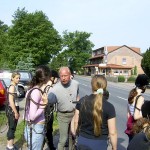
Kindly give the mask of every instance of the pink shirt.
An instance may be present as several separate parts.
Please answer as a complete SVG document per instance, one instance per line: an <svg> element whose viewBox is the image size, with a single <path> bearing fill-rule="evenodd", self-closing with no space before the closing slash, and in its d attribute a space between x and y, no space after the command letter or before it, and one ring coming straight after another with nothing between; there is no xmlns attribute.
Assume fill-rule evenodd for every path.
<svg viewBox="0 0 150 150"><path fill-rule="evenodd" d="M26 107L30 109L27 109L25 118L27 121L31 121L29 120L33 121L33 123L37 124L37 123L45 121L44 110L43 106L41 106L34 104L30 99L30 108L29 105ZM31 96L32 100L33 100L37 103L40 103L41 105L42 101L42 95L41 91L37 90L39 89L35 89L31 92ZM29 90L26 94L26 98L27 97Z"/></svg>

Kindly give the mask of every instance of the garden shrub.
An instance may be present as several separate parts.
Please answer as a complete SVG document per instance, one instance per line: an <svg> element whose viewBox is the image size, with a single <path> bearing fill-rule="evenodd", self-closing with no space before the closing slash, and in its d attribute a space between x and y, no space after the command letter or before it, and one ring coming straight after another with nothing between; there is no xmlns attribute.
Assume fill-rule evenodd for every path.
<svg viewBox="0 0 150 150"><path fill-rule="evenodd" d="M127 81L129 82L133 82L134 84L136 77L137 76L130 76Z"/></svg>
<svg viewBox="0 0 150 150"><path fill-rule="evenodd" d="M118 82L125 82L125 77L121 75L119 76L118 77Z"/></svg>

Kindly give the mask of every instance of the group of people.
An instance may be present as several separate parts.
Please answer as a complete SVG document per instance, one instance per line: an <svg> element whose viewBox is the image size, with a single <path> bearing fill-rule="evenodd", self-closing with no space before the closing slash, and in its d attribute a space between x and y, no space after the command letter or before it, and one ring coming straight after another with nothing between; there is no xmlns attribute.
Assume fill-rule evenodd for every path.
<svg viewBox="0 0 150 150"><path fill-rule="evenodd" d="M109 92L107 90L107 82L106 78L102 75L96 75L92 77L91 84L92 92L90 95L79 98L79 84L76 80L72 79L72 75L70 69L67 67L61 67L58 72L51 71L49 67L45 65L41 65L36 69L35 74L30 84L30 88L26 94L26 101L25 112L24 116L26 123L24 135L27 142L28 148L30 150L42 150L44 145L46 141L50 150L55 150L53 142L53 137L52 133L53 129L53 109L49 109L54 107L56 107L59 130L59 140L57 148L59 150L64 150L65 145L68 138L69 138L69 150L72 150L73 146L73 139L77 137L77 146L76 144L78 150L106 150L108 146L108 141L109 139L113 150L117 150L117 135L116 118L116 114L114 106L108 101L109 96ZM19 116L19 108L17 104L17 96L16 87L19 81L20 74L16 73L14 76L12 73L12 80L11 85L9 88L9 107L11 107L14 114L8 117L9 123L9 128L7 136L8 139L7 150L16 150L16 147L14 145L14 134L16 129L17 123ZM128 111L128 115L134 115L134 119L138 122L144 115L147 116L147 112L141 112L141 107L144 111L144 100L143 96L139 96L144 90L139 83L137 76L136 84L136 88L130 92L129 97ZM131 144L135 137L129 136L130 142ZM142 126L146 126L149 124L148 119L146 123ZM137 132L137 126L135 125L134 133ZM48 120L45 114L51 117ZM138 98L135 108L135 105L136 97ZM48 109L52 110L47 113ZM140 83L144 83L141 80Z"/></svg>

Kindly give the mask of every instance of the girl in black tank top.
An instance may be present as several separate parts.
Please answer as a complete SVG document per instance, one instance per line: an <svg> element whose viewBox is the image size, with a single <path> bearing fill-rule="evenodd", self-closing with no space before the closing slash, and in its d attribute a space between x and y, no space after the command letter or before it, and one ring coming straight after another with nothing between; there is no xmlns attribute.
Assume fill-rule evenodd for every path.
<svg viewBox="0 0 150 150"><path fill-rule="evenodd" d="M18 72L13 72L11 78L11 83L8 89L8 108L12 111L9 111L13 113L9 113L7 114L8 120L8 124L9 128L7 134L7 145L6 150L11 150L9 149L14 150L16 149L14 145L14 137L16 136L14 136L16 129L18 120L20 115L19 114L19 110L18 97L17 99L18 95L17 84L19 83L20 77L20 73Z"/></svg>

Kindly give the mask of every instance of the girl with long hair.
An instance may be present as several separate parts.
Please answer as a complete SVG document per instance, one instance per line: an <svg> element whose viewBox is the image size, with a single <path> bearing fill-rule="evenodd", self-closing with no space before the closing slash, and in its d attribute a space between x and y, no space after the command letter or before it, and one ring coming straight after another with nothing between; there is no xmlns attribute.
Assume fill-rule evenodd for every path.
<svg viewBox="0 0 150 150"><path fill-rule="evenodd" d="M146 84L147 86L149 82L148 81L148 76L144 74L139 74L136 79L135 82L135 88L133 88L130 92L128 97L127 112L127 119L132 116L133 116L134 120L138 120L138 119L142 118L141 108L144 102L144 98L141 94L145 92L146 88ZM131 141L134 135L134 133L132 132L130 133L129 131L130 134L127 133L127 134L129 138L129 142ZM128 127L127 128L128 130Z"/></svg>
<svg viewBox="0 0 150 150"><path fill-rule="evenodd" d="M30 85L30 88L26 95L26 99L25 115L25 119L27 123L26 127L25 128L25 138L27 142L28 146L28 149L37 150L41 150L43 146L43 142L45 135L44 126L45 128L45 119L44 110L46 106L47 105L43 103L43 99L45 99L47 98L46 93L44 94L42 93L47 85L48 82L50 78L51 74L49 67L44 65L40 65L36 70ZM28 95L31 90L32 90L31 95L30 93L30 99L27 98L29 95Z"/></svg>
<svg viewBox="0 0 150 150"><path fill-rule="evenodd" d="M117 138L116 119L116 115L114 106L109 102L107 101L108 97L109 96L105 97L104 94L106 91L107 86L107 82L106 78L102 75L96 75L92 78L91 82L92 90L93 93L80 99L76 106L75 117L74 115L75 124L74 122L76 132L79 137L77 139L77 148L80 150L86 149L87 150L106 150L108 145L107 143L109 137L112 147L112 149L115 150L117 149Z"/></svg>

